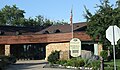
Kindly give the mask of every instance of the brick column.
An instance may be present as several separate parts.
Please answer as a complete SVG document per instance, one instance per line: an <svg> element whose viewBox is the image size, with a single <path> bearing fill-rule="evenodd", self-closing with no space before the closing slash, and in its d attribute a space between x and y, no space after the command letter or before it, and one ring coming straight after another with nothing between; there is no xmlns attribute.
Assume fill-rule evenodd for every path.
<svg viewBox="0 0 120 70"><path fill-rule="evenodd" d="M61 51L61 53L59 53L64 55L60 56L62 59L69 59L69 42L64 42L66 43L52 43L47 45L46 48L46 57L45 59L46 61L48 57L51 53L53 51L58 50L56 51Z"/></svg>
<svg viewBox="0 0 120 70"><path fill-rule="evenodd" d="M103 49L103 45L101 44L99 44L98 47L98 53L100 56L100 53Z"/></svg>
<svg viewBox="0 0 120 70"><path fill-rule="evenodd" d="M5 45L5 54L6 56L10 55L10 45Z"/></svg>

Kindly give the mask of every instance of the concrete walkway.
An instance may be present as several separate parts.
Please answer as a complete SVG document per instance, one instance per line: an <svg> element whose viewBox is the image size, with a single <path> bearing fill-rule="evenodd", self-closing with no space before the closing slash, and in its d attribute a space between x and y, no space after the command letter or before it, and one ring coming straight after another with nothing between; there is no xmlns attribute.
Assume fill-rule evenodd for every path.
<svg viewBox="0 0 120 70"><path fill-rule="evenodd" d="M69 69L65 69L51 68L43 68L44 65L46 65L47 61L43 60L27 60L25 61L17 61L16 64L11 65L6 68L6 70L67 70Z"/></svg>

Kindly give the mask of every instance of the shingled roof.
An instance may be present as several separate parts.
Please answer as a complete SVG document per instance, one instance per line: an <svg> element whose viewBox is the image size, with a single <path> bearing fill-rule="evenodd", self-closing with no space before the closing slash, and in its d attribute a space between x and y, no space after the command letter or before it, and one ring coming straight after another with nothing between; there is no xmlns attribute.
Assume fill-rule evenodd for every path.
<svg viewBox="0 0 120 70"><path fill-rule="evenodd" d="M47 34L60 33L66 33L71 32L71 28L70 24L66 24L62 25L54 25L42 30L38 32L35 33L37 34ZM82 31L83 30L84 32L87 25L86 22L82 22L80 23L73 23L73 28L74 32L77 31Z"/></svg>
<svg viewBox="0 0 120 70"><path fill-rule="evenodd" d="M5 33L2 35L15 35L17 31L18 32L24 34L24 33L27 34L27 33L30 34L31 32L31 34L39 31L43 29L43 27L27 27L13 26L0 26L0 34Z"/></svg>
<svg viewBox="0 0 120 70"><path fill-rule="evenodd" d="M57 25L49 26L48 28L42 29L42 26L41 28L39 27L24 27L8 26L0 26L0 35L1 33L0 38L0 44L20 44L27 43L25 44L30 43L44 43L59 42L66 42L71 40L72 36L71 32L71 28L70 24L66 24L64 25ZM92 41L92 39L87 33L86 35L86 31L87 23L85 22L81 22L83 23L74 23L73 25L74 29L74 33L73 34L74 38L78 38L82 41ZM22 34L20 35L16 35L17 30L18 31L20 32L21 30ZM1 31L3 31L6 33L2 35Z"/></svg>

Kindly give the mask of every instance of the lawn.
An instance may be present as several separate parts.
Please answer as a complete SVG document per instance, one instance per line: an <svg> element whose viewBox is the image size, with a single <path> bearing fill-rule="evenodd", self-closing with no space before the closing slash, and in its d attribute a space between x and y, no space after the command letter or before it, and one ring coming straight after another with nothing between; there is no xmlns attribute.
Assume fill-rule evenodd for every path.
<svg viewBox="0 0 120 70"><path fill-rule="evenodd" d="M113 70L114 64L114 60L109 61L111 62L104 62L105 66L106 69L104 70L108 70L109 68L109 70ZM117 69L120 70L120 59L116 59L116 61ZM109 66L106 65L111 65ZM112 68L113 69L111 69L111 68Z"/></svg>
<svg viewBox="0 0 120 70"><path fill-rule="evenodd" d="M116 59L116 65L120 67L120 59ZM114 65L114 60L109 61L111 62L106 62L103 64L109 64Z"/></svg>

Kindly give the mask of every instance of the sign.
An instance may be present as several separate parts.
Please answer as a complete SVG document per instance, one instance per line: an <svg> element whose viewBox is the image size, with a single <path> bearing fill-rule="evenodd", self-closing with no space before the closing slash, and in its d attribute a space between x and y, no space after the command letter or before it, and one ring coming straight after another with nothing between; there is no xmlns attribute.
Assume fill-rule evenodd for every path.
<svg viewBox="0 0 120 70"><path fill-rule="evenodd" d="M113 46L114 59L114 70L116 70L116 66L115 57L115 45L117 45L117 42L120 38L120 31L119 26L118 28L115 24L114 26L109 26L107 30L106 31L106 38L110 41Z"/></svg>
<svg viewBox="0 0 120 70"><path fill-rule="evenodd" d="M119 26L118 28L115 24L114 26L109 26L107 30L106 31L106 38L110 41L112 45L114 45L114 41L116 46L117 44L117 42L120 38L120 31Z"/></svg>
<svg viewBox="0 0 120 70"><path fill-rule="evenodd" d="M77 38L73 38L70 42L70 55L74 57L77 57L81 55L81 41Z"/></svg>

